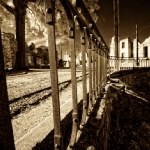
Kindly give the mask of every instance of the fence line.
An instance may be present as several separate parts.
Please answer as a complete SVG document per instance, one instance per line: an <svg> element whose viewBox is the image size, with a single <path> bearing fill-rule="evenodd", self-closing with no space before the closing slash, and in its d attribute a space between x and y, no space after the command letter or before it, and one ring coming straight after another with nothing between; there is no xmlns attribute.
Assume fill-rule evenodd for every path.
<svg viewBox="0 0 150 150"><path fill-rule="evenodd" d="M129 58L125 57L127 58L123 58L119 57L121 58L110 57L109 60L109 72L112 73L116 71L127 70L132 70L133 68L137 68L150 67L150 59L149 57L145 58L141 57L138 59L138 61L139 62L137 67L136 63L136 58ZM118 69L117 67L118 65Z"/></svg>
<svg viewBox="0 0 150 150"><path fill-rule="evenodd" d="M72 103L73 107L72 118L72 132L70 141L67 149L73 149L86 122L88 117L90 114L96 102L97 98L99 98L101 85L102 81L106 78L107 74L107 64L108 52L107 47L104 41L96 27L83 2L78 0L74 1L68 0L70 1L63 1L68 18L69 22L69 38L68 36L69 43L69 47L71 54L71 70L72 92ZM63 149L62 137L61 133L60 122L59 99L56 95L58 94L57 89L58 89L57 78L58 78L55 63L55 57L56 53L55 46L54 28L55 12L55 2L51 0L50 1L46 0L45 2L46 8L48 10L46 17L47 22L49 31L49 38L48 36L49 44L49 51L51 62L50 61L51 66L52 66L50 70L51 74L51 80L55 79L55 83L53 83L52 91L54 91L53 96L53 102L54 120L58 121L54 125L54 139L55 149ZM75 46L77 41L76 40L77 35L76 30L76 24L79 24L81 38L80 38L82 57L82 78L83 100L83 109L81 122L79 122L79 116L77 106L77 94L76 71L76 57L75 59L76 53ZM87 100L86 79L86 74L87 70L89 73L89 100ZM89 66L88 71L86 68L85 57L86 51L88 54L88 62ZM49 20L50 17L53 20ZM48 12L52 12L51 14Z"/></svg>

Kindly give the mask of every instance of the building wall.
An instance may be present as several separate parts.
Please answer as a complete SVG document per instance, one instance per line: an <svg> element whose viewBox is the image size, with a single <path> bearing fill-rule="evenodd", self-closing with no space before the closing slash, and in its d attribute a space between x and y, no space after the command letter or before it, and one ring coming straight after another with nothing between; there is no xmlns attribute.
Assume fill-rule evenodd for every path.
<svg viewBox="0 0 150 150"><path fill-rule="evenodd" d="M15 38L14 34L10 33L4 33L3 31L2 36L2 43L3 47L4 59L4 63L5 69L8 68L6 69L10 69L14 68L16 60L17 44L17 42ZM26 51L25 56L25 64L27 67L29 63L27 62L29 61L28 58L29 54L30 56L30 51L26 43L25 48Z"/></svg>
<svg viewBox="0 0 150 150"><path fill-rule="evenodd" d="M148 53L147 51L147 56L150 57L150 37L146 39L145 40L141 45L142 56L144 57L144 50L143 52L144 47L147 47Z"/></svg>
<svg viewBox="0 0 150 150"><path fill-rule="evenodd" d="M15 64L16 57L17 45L17 41L15 39L14 35L11 33L4 33L3 31L2 36L2 41L3 49L4 57L4 61L5 69L8 68L13 68Z"/></svg>
<svg viewBox="0 0 150 150"><path fill-rule="evenodd" d="M125 38L125 39L120 40L120 51L119 56L122 57L132 57L133 55L132 56L133 50L132 43L130 39L129 38Z"/></svg>

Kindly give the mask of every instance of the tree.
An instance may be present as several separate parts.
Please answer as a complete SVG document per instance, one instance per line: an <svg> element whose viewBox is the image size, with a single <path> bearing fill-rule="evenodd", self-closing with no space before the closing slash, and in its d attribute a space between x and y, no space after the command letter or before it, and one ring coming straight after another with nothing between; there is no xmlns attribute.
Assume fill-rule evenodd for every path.
<svg viewBox="0 0 150 150"><path fill-rule="evenodd" d="M25 20L26 10L28 7L27 5L29 1L31 1L35 2L35 0L14 0L12 1L14 6L11 6L6 3L10 1L9 0L3 1L4 0L0 0L0 5L1 5L6 9L12 14L15 16L16 30L17 49L16 58L15 69L17 70L21 70L26 68L25 63Z"/></svg>
<svg viewBox="0 0 150 150"><path fill-rule="evenodd" d="M34 31L35 35L39 35L39 33L44 32L45 26L45 17L44 19L45 13L43 8L44 6L42 2L40 4L38 3L29 3L28 6L32 9L28 10L27 18L28 18L28 24L29 31L33 29L34 29ZM58 36L64 34L68 35L67 34L69 25L68 22L66 13L60 1L61 0L56 0L55 3L56 23L55 21L55 23L56 35ZM96 11L100 9L100 7L98 3L98 0L83 0L84 3L89 12L92 17L92 18L96 23L98 19L97 11L96 13ZM31 22L32 20L32 24ZM30 11L31 10L33 11Z"/></svg>
<svg viewBox="0 0 150 150"><path fill-rule="evenodd" d="M12 1L10 0L0 0L0 5L2 6L13 15L15 16L16 37L17 43L17 47L16 60L15 69L18 70L25 69L25 34L27 34L29 35L34 33L36 36L40 35L40 34L44 36L45 29L45 21L43 7L42 9L43 5L42 0L37 0L41 2L39 3L33 3L31 2L36 2L36 0L12 0L13 4L13 6L8 5L7 1L8 2ZM64 34L67 36L68 28L69 25L68 24L67 17L65 13L65 11L62 5L59 0L56 0L56 33L58 36ZM83 0L92 17L95 22L98 20L98 16L95 11L96 10L100 9L100 7L98 4L98 0ZM33 23L34 21L34 25ZM26 29L25 27L26 25Z"/></svg>
<svg viewBox="0 0 150 150"><path fill-rule="evenodd" d="M61 4L59 0L56 0L56 9L55 7L56 13L56 32L59 32L60 34L65 33L68 31L68 25L69 27L66 14L64 9ZM98 0L83 0L83 1L91 16L94 22L97 22L98 18L98 16L96 12L96 11L100 9L100 7L98 3Z"/></svg>
<svg viewBox="0 0 150 150"><path fill-rule="evenodd" d="M99 3L98 5L99 0L83 0L83 1L91 16L94 22L97 22L98 20L98 16L96 11L100 9Z"/></svg>

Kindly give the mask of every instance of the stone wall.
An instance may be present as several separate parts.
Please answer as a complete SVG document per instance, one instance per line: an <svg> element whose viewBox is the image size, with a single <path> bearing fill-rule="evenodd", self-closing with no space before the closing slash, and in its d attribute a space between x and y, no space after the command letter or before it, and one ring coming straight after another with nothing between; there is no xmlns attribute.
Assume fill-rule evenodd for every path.
<svg viewBox="0 0 150 150"><path fill-rule="evenodd" d="M130 74L120 77L121 80L127 84L133 87L139 86L142 85L150 86L150 71L142 72L143 71L139 72L141 71L134 73L135 74Z"/></svg>
<svg viewBox="0 0 150 150"><path fill-rule="evenodd" d="M10 33L2 33L2 43L3 47L4 59L5 69L8 68L13 68L15 64L16 57L17 45L17 41L15 39L14 34Z"/></svg>
<svg viewBox="0 0 150 150"><path fill-rule="evenodd" d="M4 33L3 31L2 36L2 43L3 47L4 59L5 69L8 68L6 69L10 69L14 68L16 59L17 43L16 39L15 38L14 34L10 33ZM28 58L31 54L30 55L30 50L27 44L25 44L25 52L26 50L25 59L25 64L27 68L29 65L29 58Z"/></svg>
<svg viewBox="0 0 150 150"><path fill-rule="evenodd" d="M2 36L2 43L3 47L4 59L5 69L13 69L15 65L16 59L17 43L17 42L15 38L14 34L10 33L4 33L3 31ZM40 67L42 65L48 66L49 62L48 48L44 46L41 46L36 49L35 48L36 52L35 52L32 50L30 50L26 42L25 45L25 63L26 67Z"/></svg>

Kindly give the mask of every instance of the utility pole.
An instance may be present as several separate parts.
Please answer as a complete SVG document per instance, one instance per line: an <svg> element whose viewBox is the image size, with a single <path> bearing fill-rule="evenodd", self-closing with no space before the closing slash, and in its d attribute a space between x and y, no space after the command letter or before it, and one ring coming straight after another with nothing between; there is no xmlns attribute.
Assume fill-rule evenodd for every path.
<svg viewBox="0 0 150 150"><path fill-rule="evenodd" d="M136 25L136 66L139 66L138 57L138 25Z"/></svg>
<svg viewBox="0 0 150 150"><path fill-rule="evenodd" d="M115 57L118 58L119 56L119 43L118 45L119 39L119 0L113 0L113 4L114 18L114 27L115 41Z"/></svg>
<svg viewBox="0 0 150 150"><path fill-rule="evenodd" d="M119 0L113 0L113 5L114 19L114 27L115 41L115 56L116 60L114 60L115 64L114 63L115 67L114 65L116 71L120 70L119 69L119 58L118 60L119 54L119 43L118 45L119 39Z"/></svg>

